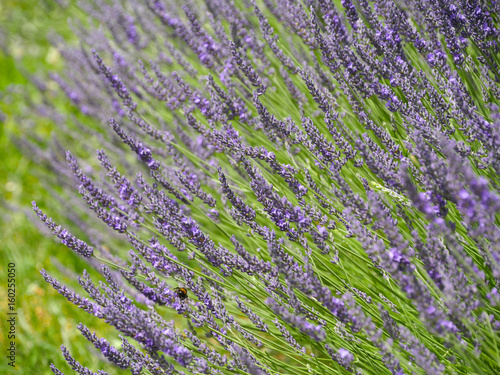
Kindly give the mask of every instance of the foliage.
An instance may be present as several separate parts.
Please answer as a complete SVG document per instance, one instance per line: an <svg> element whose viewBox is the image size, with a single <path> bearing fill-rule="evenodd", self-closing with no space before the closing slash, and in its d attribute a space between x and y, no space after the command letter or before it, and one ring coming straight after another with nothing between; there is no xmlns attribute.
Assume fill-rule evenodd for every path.
<svg viewBox="0 0 500 375"><path fill-rule="evenodd" d="M91 299L71 290L43 269L43 278L72 303L116 329L122 336L114 345L82 324L77 326L85 338L117 367L137 374L194 373L305 374L348 373L485 374L498 373L500 240L498 224L500 153L498 7L497 3L455 2L343 1L338 5L324 0L301 2L280 0L255 3L210 0L181 5L159 1L83 2L67 7L79 43L52 35L51 41L64 61L64 69L45 79L27 74L42 95L25 95L22 102L31 110L18 117L25 136L16 138L18 148L45 169L40 175L52 197L32 203L35 213L48 230L102 274L83 272L77 281ZM69 365L79 373L91 373L74 352L61 348ZM32 129L45 121L57 130L51 140Z"/></svg>

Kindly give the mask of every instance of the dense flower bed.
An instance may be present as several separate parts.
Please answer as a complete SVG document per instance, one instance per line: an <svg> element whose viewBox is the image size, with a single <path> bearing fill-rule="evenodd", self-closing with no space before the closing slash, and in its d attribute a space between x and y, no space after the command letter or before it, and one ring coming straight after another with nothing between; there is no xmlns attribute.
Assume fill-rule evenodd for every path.
<svg viewBox="0 0 500 375"><path fill-rule="evenodd" d="M101 271L105 282L93 280L86 271L78 280L90 299L71 290L42 270L43 278L71 302L116 328L123 340L115 347L82 324L77 329L112 363L135 374L203 373L208 374L499 374L500 297L497 288L500 277L499 180L500 167L499 2L468 1L394 1L266 0L262 2L217 0L194 1L95 1L69 8L80 43L77 47L53 37L65 62L65 71L51 76L73 105L73 115L63 114L47 99L33 107L34 114L50 118L64 133L71 134L91 149L90 136L101 140L96 159L80 159L68 150L66 166L49 151L29 145L37 159L49 163L68 198L77 184L81 198L62 199L69 221L57 224L33 202L35 213L58 239ZM64 346L62 352L73 369L80 374L94 373L82 367ZM45 83L34 80L42 92L48 90ZM102 132L86 124L101 123ZM94 211L91 216L84 214L83 205Z"/></svg>

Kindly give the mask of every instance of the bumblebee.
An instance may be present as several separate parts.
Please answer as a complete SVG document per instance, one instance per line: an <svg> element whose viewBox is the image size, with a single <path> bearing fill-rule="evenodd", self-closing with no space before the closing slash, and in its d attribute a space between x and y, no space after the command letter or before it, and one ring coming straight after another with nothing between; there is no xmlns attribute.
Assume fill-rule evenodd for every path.
<svg viewBox="0 0 500 375"><path fill-rule="evenodd" d="M179 299L182 301L186 299L187 299L187 297L188 291L184 288L175 287L174 291Z"/></svg>

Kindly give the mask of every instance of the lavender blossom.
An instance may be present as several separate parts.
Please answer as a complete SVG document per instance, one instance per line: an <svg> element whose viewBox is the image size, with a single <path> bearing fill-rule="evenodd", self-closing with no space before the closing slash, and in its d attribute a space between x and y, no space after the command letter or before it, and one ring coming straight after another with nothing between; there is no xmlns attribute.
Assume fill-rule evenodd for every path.
<svg viewBox="0 0 500 375"><path fill-rule="evenodd" d="M279 316L285 321L291 325L300 329L301 331L310 336L317 341L322 341L327 336L321 326L315 326L313 325L305 319L299 316L289 312L286 307L278 305L273 299L267 299L266 302L275 313Z"/></svg>
<svg viewBox="0 0 500 375"><path fill-rule="evenodd" d="M109 361L133 374L248 374L353 372L357 374L450 373L499 374L500 234L500 204L499 5L490 1L368 1L214 0L179 2L169 0L80 2L72 24L80 43L67 44L62 36L50 37L65 64L48 75L53 85L29 73L27 77L42 94L42 100L11 85L1 98L23 100L30 111L12 116L22 127L22 138L14 141L20 151L40 164L37 174L44 187L39 201L55 199L54 217L72 232L57 225L32 202L39 226L56 237L104 277L98 282L86 271L75 279L89 299L67 287L42 270L42 276L58 293L122 335L120 347L79 323L79 331ZM93 374L63 348L63 355L76 373ZM56 130L50 142L36 132L40 121ZM97 148L97 160L86 157ZM54 374L63 373L52 364Z"/></svg>
<svg viewBox="0 0 500 375"><path fill-rule="evenodd" d="M93 247L89 246L86 242L82 241L71 235L68 231L57 225L40 210L34 201L32 203L33 209L39 218L51 231L55 235L60 239L62 243L79 254L86 258L90 258L93 254Z"/></svg>

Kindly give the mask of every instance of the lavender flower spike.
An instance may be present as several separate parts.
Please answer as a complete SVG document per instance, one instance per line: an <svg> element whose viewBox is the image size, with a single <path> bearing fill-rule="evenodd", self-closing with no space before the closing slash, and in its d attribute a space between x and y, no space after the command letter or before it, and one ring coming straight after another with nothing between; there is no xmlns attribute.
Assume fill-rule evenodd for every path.
<svg viewBox="0 0 500 375"><path fill-rule="evenodd" d="M86 258L90 258L93 254L93 247L90 246L85 242L78 239L65 229L60 226L56 225L51 218L47 217L38 207L34 200L32 203L33 209L41 221L51 230L53 234L59 238L64 245L73 250L80 255Z"/></svg>

